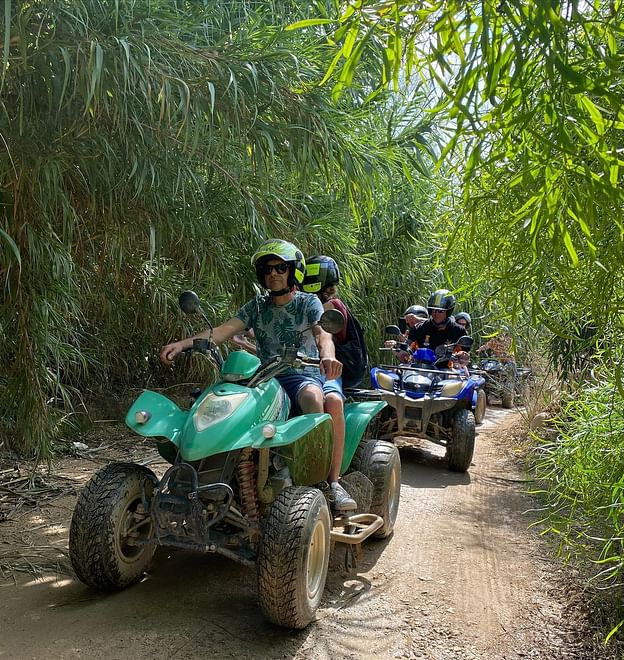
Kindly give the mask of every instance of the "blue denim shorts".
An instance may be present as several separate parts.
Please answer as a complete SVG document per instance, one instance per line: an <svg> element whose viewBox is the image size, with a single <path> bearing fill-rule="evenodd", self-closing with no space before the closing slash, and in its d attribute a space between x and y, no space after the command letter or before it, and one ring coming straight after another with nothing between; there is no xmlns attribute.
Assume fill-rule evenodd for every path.
<svg viewBox="0 0 624 660"><path fill-rule="evenodd" d="M300 391L306 386L311 385L323 390L325 379L320 375L288 374L277 375L276 378L289 397L293 405L297 405L297 397Z"/></svg>
<svg viewBox="0 0 624 660"><path fill-rule="evenodd" d="M341 376L336 379L329 380L325 380L323 384L323 393L325 397L329 393L334 393L339 395L344 402L345 397L343 393L342 384L342 378Z"/></svg>
<svg viewBox="0 0 624 660"><path fill-rule="evenodd" d="M295 407L297 404L297 398L300 391L305 387L309 385L315 386L322 390L324 396L331 392L340 395L343 400L345 398L342 391L342 378L327 380L322 375L283 374L276 377L280 384L286 392Z"/></svg>

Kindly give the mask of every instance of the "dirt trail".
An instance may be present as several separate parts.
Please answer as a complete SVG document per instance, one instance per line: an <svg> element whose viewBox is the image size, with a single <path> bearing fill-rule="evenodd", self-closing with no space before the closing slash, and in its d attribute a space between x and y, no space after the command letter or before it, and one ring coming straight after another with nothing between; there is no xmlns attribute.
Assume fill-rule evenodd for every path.
<svg viewBox="0 0 624 660"><path fill-rule="evenodd" d="M552 577L558 566L544 558L534 531L529 530L531 501L522 491L528 487L514 466L501 436L520 416L516 413L490 408L485 424L479 428L474 463L468 474L450 473L434 447L402 447L402 495L396 530L391 540L366 543L355 572L348 574L343 567L344 551L334 553L325 598L316 622L300 633L281 630L265 622L256 605L255 572L219 557L183 552L158 552L151 573L142 583L116 595L96 595L73 578L47 572L41 580L18 574L0 582L0 658L239 658L397 658L458 659L585 658L571 619L562 620L567 599ZM66 547L68 524L75 496L66 496L39 510L0 524L0 559L29 545ZM85 480L97 464L75 460L68 469Z"/></svg>

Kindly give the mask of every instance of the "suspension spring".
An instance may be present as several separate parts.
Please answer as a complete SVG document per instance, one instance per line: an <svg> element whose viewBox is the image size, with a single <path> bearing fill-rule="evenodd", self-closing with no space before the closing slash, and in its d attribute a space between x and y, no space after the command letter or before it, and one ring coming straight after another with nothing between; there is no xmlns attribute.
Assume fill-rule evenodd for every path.
<svg viewBox="0 0 624 660"><path fill-rule="evenodd" d="M259 515L258 500L256 486L256 467L252 459L252 448L246 448L241 451L241 455L239 463L237 467L237 473L242 510L249 520L254 522L259 519Z"/></svg>

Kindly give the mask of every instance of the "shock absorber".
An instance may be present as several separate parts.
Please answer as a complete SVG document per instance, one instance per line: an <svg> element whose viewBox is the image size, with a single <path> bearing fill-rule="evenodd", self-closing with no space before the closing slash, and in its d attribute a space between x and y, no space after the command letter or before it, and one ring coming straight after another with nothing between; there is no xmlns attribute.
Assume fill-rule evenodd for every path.
<svg viewBox="0 0 624 660"><path fill-rule="evenodd" d="M239 490L242 508L244 513L250 521L257 521L259 518L259 514L256 483L256 467L252 458L252 448L246 448L241 451L240 460L237 467L237 474L239 485Z"/></svg>

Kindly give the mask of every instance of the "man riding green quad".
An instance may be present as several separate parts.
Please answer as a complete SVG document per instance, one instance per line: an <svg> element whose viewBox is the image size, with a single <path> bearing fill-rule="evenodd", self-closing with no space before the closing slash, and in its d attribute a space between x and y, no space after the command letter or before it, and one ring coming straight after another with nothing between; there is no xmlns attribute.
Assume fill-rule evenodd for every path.
<svg viewBox="0 0 624 660"><path fill-rule="evenodd" d="M392 534L400 497L400 460L393 444L364 437L369 424L386 404L380 401L348 403L344 406L345 440L340 472L342 484L330 484L333 448L333 419L322 410L324 381L341 374L330 332L337 332L336 311L324 312L316 296L295 292L293 283L302 281L304 257L293 245L270 240L253 256L258 276L271 293L248 302L232 319L212 329L206 317L208 329L191 338L165 345L160 358L169 365L183 350L205 355L219 370L219 379L200 393L188 411L161 394L145 390L129 409L125 422L137 433L155 440L158 453L171 464L160 480L151 470L139 464L113 463L99 470L83 489L74 511L70 531L70 558L76 574L85 584L100 590L118 590L140 581L159 545L219 554L257 567L259 604L269 620L289 628L302 628L312 621L323 596L332 541L355 545L372 535L383 539ZM249 326L254 329L259 356L241 350L230 353L224 362L217 346ZM194 292L184 292L179 303L186 313L202 312ZM290 416L291 400L304 414Z"/></svg>

